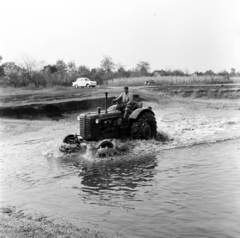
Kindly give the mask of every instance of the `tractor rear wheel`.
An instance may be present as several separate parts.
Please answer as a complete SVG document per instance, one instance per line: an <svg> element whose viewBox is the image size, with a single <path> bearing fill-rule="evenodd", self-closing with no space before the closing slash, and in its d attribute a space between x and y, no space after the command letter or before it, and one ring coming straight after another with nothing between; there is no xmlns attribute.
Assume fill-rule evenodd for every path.
<svg viewBox="0 0 240 238"><path fill-rule="evenodd" d="M131 131L131 135L132 139L143 139L147 140L156 138L157 130L157 125L156 121L155 116L154 114L148 111L143 111L132 125Z"/></svg>

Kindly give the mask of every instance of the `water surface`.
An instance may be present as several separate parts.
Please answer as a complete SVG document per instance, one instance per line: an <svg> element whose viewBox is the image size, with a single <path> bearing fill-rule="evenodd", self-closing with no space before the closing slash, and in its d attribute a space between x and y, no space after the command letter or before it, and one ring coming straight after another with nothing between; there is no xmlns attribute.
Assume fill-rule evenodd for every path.
<svg viewBox="0 0 240 238"><path fill-rule="evenodd" d="M73 132L77 132L77 122L70 120L63 120L56 122L45 121L3 120L1 124L2 128L1 145L1 199L4 203L14 205L29 212L36 211L57 219L64 219L82 227L88 227L111 232L120 232L129 237L240 237L240 191L239 187L240 177L240 111L220 111L206 108L176 105L176 107L164 108L155 111L159 129L167 133L171 140L165 143L154 141L128 141L127 145L131 148L130 152L113 160L105 161L96 160L88 153L69 155L62 154L58 149L62 139L66 135ZM15 129L19 133L12 133ZM73 165L77 163L79 167Z"/></svg>

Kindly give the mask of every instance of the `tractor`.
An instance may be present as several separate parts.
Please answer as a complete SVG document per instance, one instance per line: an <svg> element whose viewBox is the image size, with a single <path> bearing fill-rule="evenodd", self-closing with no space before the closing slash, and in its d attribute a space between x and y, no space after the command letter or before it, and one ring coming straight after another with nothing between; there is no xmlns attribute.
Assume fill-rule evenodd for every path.
<svg viewBox="0 0 240 238"><path fill-rule="evenodd" d="M134 102L131 113L128 119L126 120L123 119L123 114L124 112L120 110L121 106L117 103L107 108L108 98L108 91L105 94L105 110L102 110L99 106L95 112L89 112L80 114L77 118L79 122L79 135L69 135L62 141L66 144L75 145L80 145L83 140L86 144L88 140L89 141L100 141L99 148L107 146L111 148L115 146L108 139L114 138L118 139L123 138L139 139L143 139L147 140L156 138L157 130L157 125L155 115L151 107L143 108L143 102ZM66 149L62 149L63 152Z"/></svg>

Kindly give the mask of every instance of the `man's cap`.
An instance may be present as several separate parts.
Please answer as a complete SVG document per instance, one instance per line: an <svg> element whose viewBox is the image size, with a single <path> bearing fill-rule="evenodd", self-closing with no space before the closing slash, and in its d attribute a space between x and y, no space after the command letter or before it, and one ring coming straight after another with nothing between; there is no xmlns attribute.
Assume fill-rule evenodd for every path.
<svg viewBox="0 0 240 238"><path fill-rule="evenodd" d="M128 86L125 86L124 89L128 89Z"/></svg>

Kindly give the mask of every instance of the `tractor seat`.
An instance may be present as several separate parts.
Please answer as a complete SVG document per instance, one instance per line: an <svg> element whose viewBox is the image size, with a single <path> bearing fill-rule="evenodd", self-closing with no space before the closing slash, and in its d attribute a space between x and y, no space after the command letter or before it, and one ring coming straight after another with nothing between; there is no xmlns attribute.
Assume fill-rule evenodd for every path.
<svg viewBox="0 0 240 238"><path fill-rule="evenodd" d="M134 110L138 108L142 108L143 107L143 103L141 102L134 102L135 104L132 109Z"/></svg>

